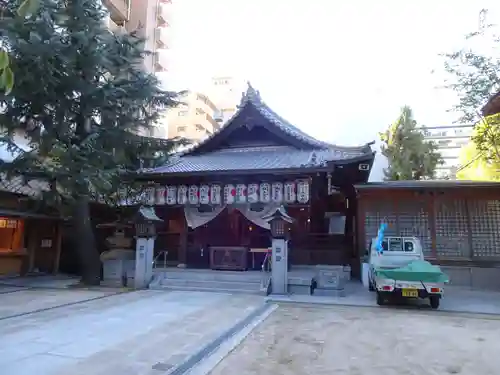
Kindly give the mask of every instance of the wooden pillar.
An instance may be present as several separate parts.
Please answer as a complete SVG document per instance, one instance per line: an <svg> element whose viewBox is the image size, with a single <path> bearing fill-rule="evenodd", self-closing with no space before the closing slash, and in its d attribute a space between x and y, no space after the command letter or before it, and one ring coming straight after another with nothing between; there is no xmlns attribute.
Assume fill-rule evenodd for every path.
<svg viewBox="0 0 500 375"><path fill-rule="evenodd" d="M427 204L428 215L429 225L431 240L431 256L436 259L438 258L437 249L436 219L437 214L436 209L436 196L433 192L426 196Z"/></svg>
<svg viewBox="0 0 500 375"><path fill-rule="evenodd" d="M62 243L62 237L63 225L62 221L58 221L57 223L56 221L56 228L54 242L54 253L55 251L53 269L52 273L54 274L58 273L59 269L60 260Z"/></svg>
<svg viewBox="0 0 500 375"><path fill-rule="evenodd" d="M29 260L28 267L28 272L33 272L35 265L35 260L36 252L39 247L39 235L38 226L34 225L37 224L32 220L26 221L27 239L27 248Z"/></svg>
<svg viewBox="0 0 500 375"><path fill-rule="evenodd" d="M188 226L185 217L181 210L181 213L183 220L181 221L183 224L180 235L180 239L179 244L180 242L179 251L179 263L186 265L187 264L187 260L188 230Z"/></svg>

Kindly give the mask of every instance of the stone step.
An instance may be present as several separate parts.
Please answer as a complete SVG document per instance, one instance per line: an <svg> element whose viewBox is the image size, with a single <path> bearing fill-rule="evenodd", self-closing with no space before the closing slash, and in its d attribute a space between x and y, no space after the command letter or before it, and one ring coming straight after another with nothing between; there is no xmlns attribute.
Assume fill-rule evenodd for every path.
<svg viewBox="0 0 500 375"><path fill-rule="evenodd" d="M237 290L256 291L260 290L260 282L225 281L213 280L180 279L161 279L160 285L164 286L175 287L187 287L198 288L222 290L226 290L233 289Z"/></svg>
<svg viewBox="0 0 500 375"><path fill-rule="evenodd" d="M157 285L149 289L160 290L185 291L211 292L218 293L240 294L244 294L261 295L265 296L266 292L259 289L250 290L244 289L243 290L239 289L231 288L227 289L217 288L219 289L201 287L189 286L176 286L166 285L160 284L162 285Z"/></svg>
<svg viewBox="0 0 500 375"><path fill-rule="evenodd" d="M179 279L190 280L213 281L222 281L245 282L260 282L262 277L261 272L253 272L221 271L215 271L199 272L191 270L178 270L175 269L171 270L159 270L155 271L155 274L161 274L162 279Z"/></svg>

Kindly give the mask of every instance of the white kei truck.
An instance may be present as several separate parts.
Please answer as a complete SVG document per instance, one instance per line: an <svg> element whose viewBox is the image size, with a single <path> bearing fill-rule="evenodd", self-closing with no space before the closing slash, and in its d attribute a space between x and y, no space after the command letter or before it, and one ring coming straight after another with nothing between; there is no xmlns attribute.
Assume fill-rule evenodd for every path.
<svg viewBox="0 0 500 375"><path fill-rule="evenodd" d="M431 308L438 309L443 294L444 286L449 280L447 276L441 270L439 266L435 266L424 260L424 254L420 240L415 237L385 237L382 242L383 252L377 251L377 239L373 238L367 251L369 267L368 276L368 282L369 290L377 293L377 305L384 305L388 300L403 299L429 299Z"/></svg>

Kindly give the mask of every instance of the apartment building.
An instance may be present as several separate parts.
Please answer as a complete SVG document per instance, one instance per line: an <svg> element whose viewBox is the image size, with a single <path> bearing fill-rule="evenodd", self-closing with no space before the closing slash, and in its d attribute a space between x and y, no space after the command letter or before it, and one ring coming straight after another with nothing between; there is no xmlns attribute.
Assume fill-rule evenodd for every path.
<svg viewBox="0 0 500 375"><path fill-rule="evenodd" d="M166 132L157 136L168 138L181 137L197 143L210 135L220 128L220 124L213 118L218 110L214 103L205 95L198 92L188 91L180 99L184 104L169 110L166 115Z"/></svg>
<svg viewBox="0 0 500 375"><path fill-rule="evenodd" d="M247 85L245 81L229 76L216 76L211 78L210 85L204 91L218 109L214 116L215 120L222 125L230 118L231 118L236 111L241 100L242 94L247 90Z"/></svg>
<svg viewBox="0 0 500 375"><path fill-rule="evenodd" d="M460 166L459 158L462 148L469 143L473 130L473 125L453 125L449 126L439 126L422 128L426 140L432 141L436 143L444 161L443 165L438 166L436 176L438 178L444 178L455 179L457 170Z"/></svg>
<svg viewBox="0 0 500 375"><path fill-rule="evenodd" d="M147 70L154 73L167 71L168 67L168 56L172 0L102 0L109 12L109 18L107 22L109 28L114 31L126 30L127 32L138 30L141 36L146 39L145 46L146 50L153 52L153 54L145 57L144 65Z"/></svg>

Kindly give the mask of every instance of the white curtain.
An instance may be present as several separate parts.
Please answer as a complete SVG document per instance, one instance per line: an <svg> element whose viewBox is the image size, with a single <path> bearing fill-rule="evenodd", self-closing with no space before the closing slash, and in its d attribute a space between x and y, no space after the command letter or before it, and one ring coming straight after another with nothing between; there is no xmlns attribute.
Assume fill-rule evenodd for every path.
<svg viewBox="0 0 500 375"><path fill-rule="evenodd" d="M184 210L186 221L188 226L194 229L203 225L209 222L219 215L225 208L225 205L221 206L213 206L213 211L204 212L200 212L196 206L185 205Z"/></svg>
<svg viewBox="0 0 500 375"><path fill-rule="evenodd" d="M276 211L281 205L277 203L271 203L260 207L264 208L260 211L251 210L253 207L257 207L249 204L235 206L235 208L239 210L248 220L257 225L265 229L270 229L270 225L267 221L262 219L263 217Z"/></svg>

